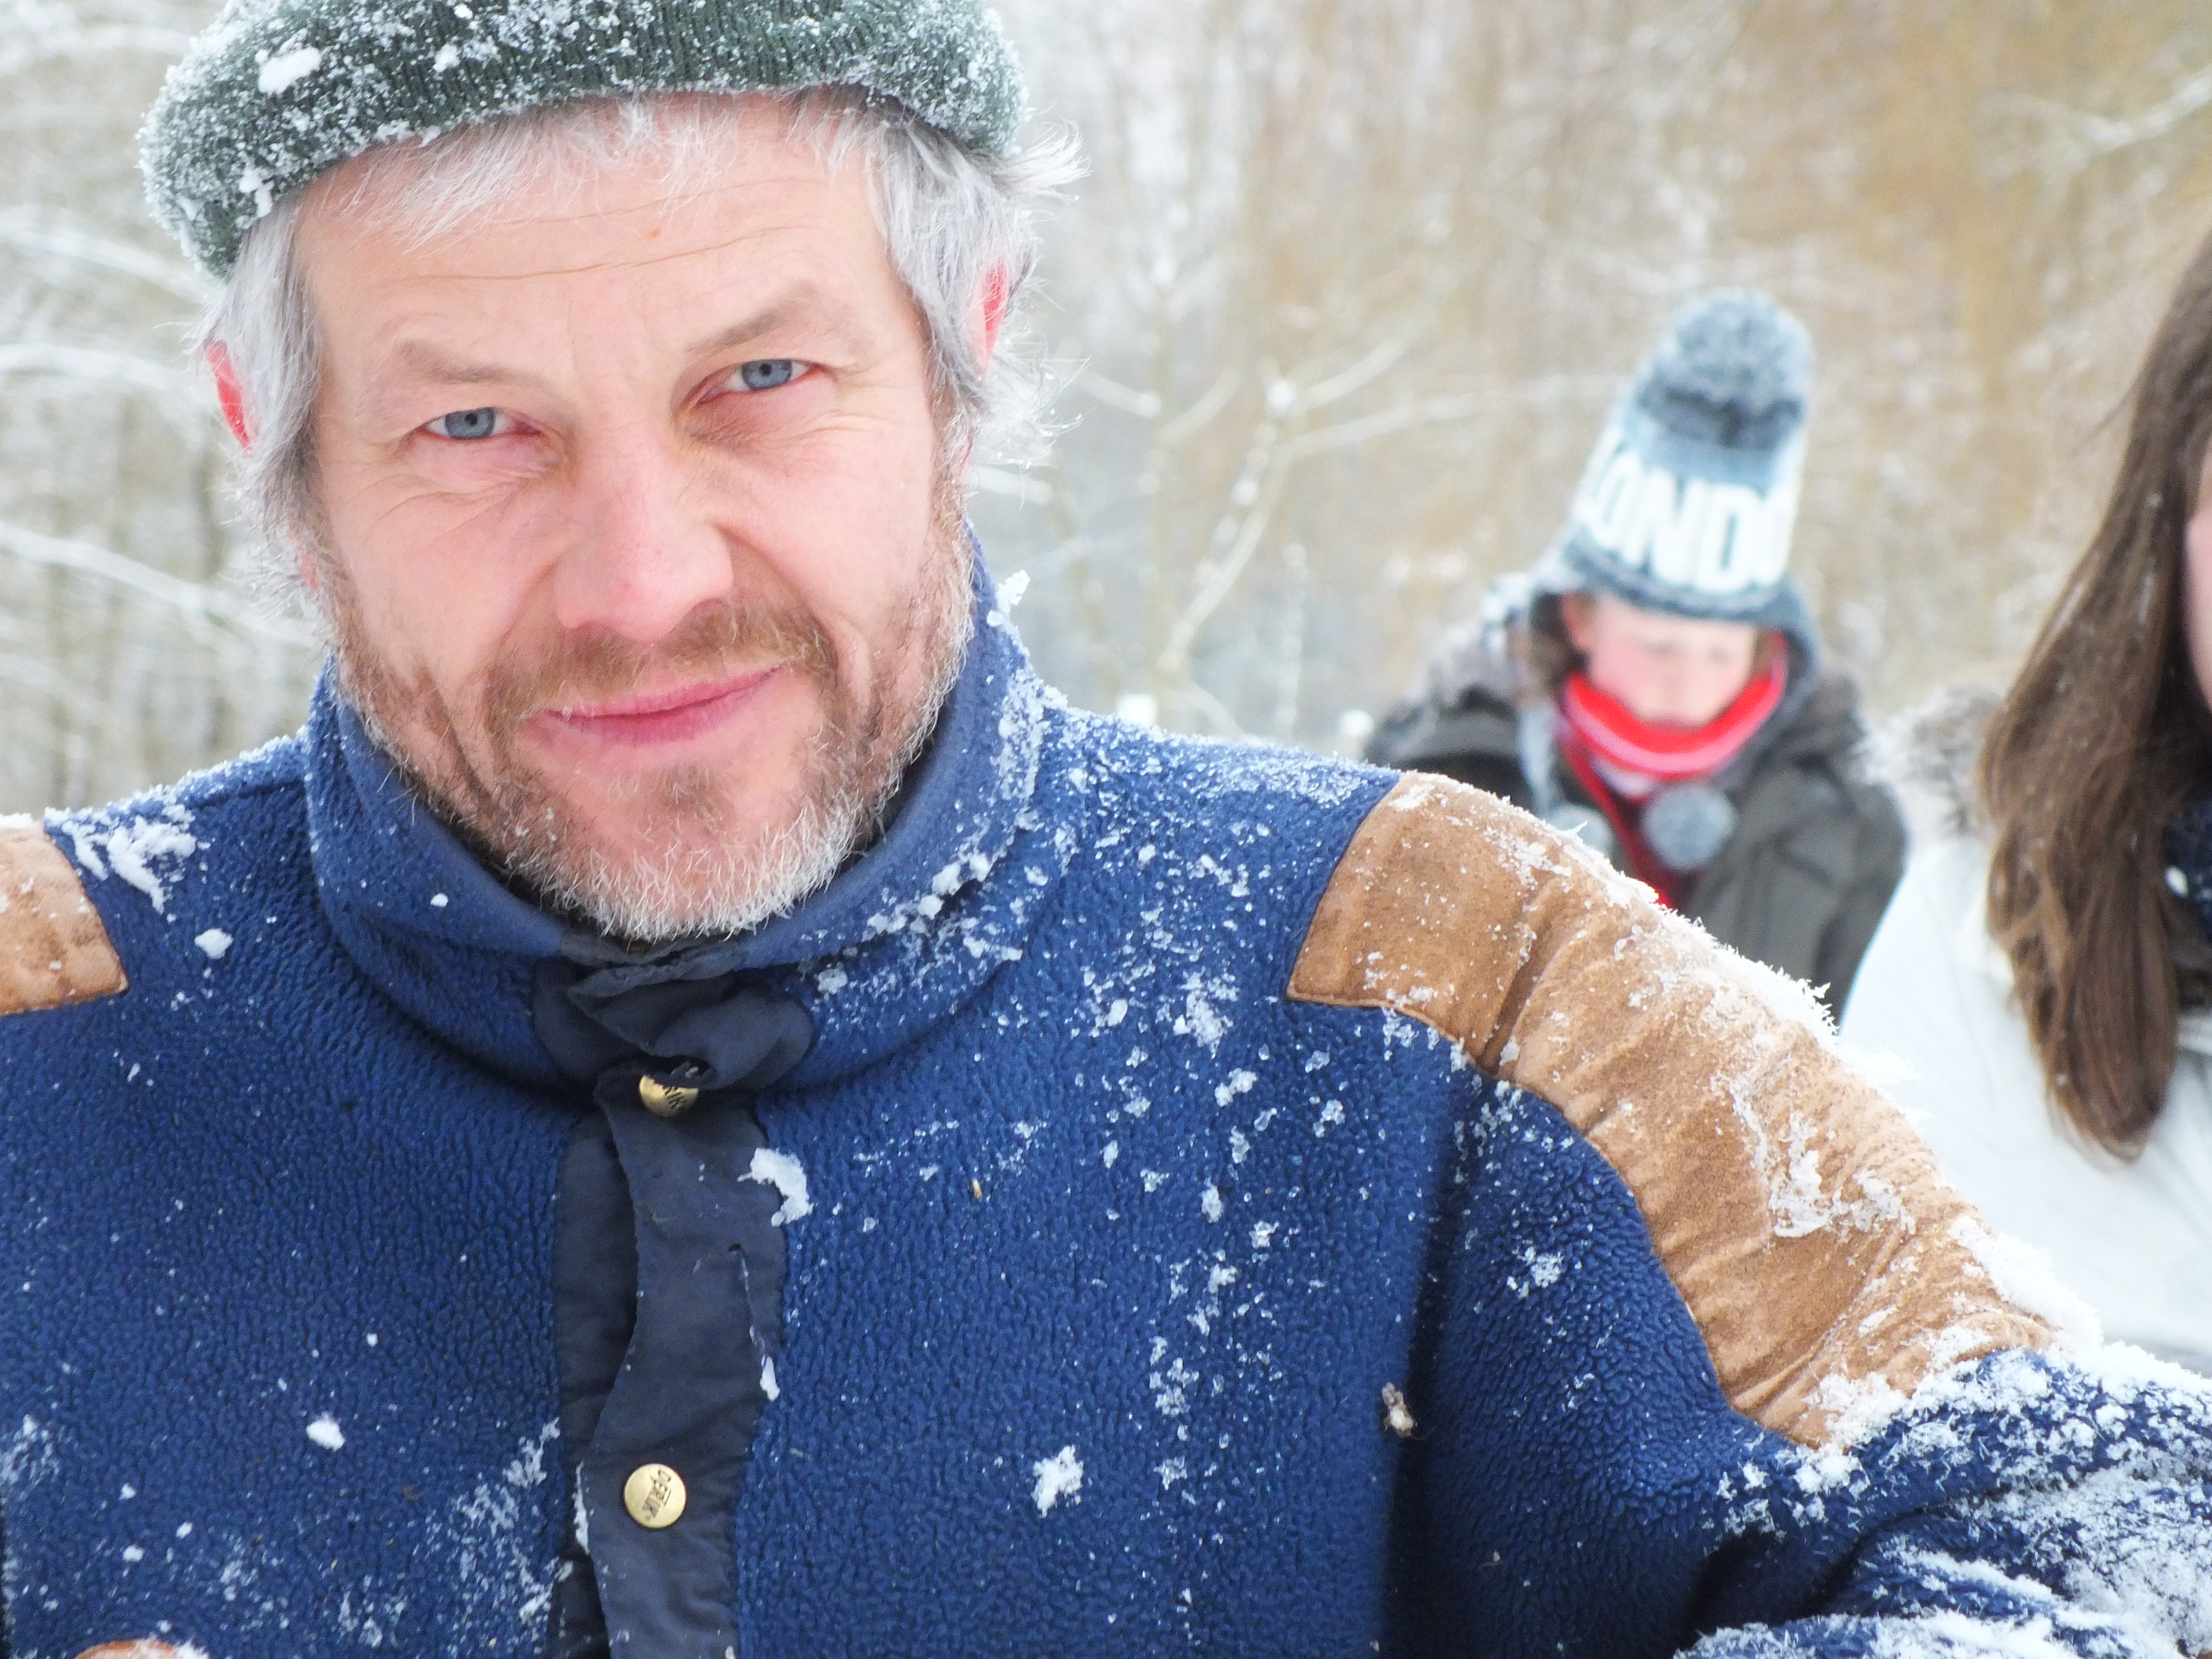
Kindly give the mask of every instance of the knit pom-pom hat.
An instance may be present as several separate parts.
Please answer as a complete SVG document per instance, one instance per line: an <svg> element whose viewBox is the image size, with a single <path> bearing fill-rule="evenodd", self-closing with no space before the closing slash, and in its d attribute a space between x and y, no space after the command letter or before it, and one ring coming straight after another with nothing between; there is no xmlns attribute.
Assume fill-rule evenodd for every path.
<svg viewBox="0 0 2212 1659"><path fill-rule="evenodd" d="M1003 154L1024 116L1024 87L1010 45L984 0L232 0L171 71L141 134L142 165L154 214L210 276L227 276L246 232L276 203L324 172L373 148L562 101L662 92L759 92L848 86L897 103L982 155Z"/></svg>
<svg viewBox="0 0 2212 1659"><path fill-rule="evenodd" d="M1725 290L1681 310L1616 406L1576 492L1568 524L1534 575L1540 592L1610 591L1644 608L1692 617L1750 622L1812 641L1810 619L1787 570L1799 496L1812 368L1810 337L1796 318L1762 294Z"/></svg>

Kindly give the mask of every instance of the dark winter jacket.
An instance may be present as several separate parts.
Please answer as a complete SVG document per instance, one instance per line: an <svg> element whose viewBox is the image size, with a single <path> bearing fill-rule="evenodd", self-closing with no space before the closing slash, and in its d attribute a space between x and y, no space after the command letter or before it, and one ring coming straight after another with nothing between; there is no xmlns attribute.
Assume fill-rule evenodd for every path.
<svg viewBox="0 0 2212 1659"><path fill-rule="evenodd" d="M1814 987L1832 1014L1841 1011L1859 963L1903 872L1906 834L1890 793L1868 776L1859 757L1867 736L1855 683L1838 671L1821 671L1808 642L1795 642L1793 690L1752 744L1717 781L1736 808L1736 828L1717 855L1690 884L1684 908L1723 942ZM1571 769L1559 763L1548 727L1534 728L1522 712L1536 692L1526 667L1528 612L1518 607L1467 635L1459 650L1448 653L1425 693L1393 710L1377 729L1368 757L1381 764L1447 775L1542 812L1547 793L1580 808L1595 806ZM1540 788L1528 776L1531 766L1547 773Z"/></svg>
<svg viewBox="0 0 2212 1659"><path fill-rule="evenodd" d="M1871 1655L1918 1640L2106 1655L2210 1647L2212 1395L2185 1375L2063 1345L2014 1267L1783 981L1729 957L1534 819L1458 785L1147 732L1058 704L999 620L981 629L935 745L885 838L816 899L742 945L745 974L808 1012L813 1047L770 1089L653 1123L634 1102L593 1109L539 1045L529 1012L539 964L576 945L471 861L325 692L305 734L160 794L0 836L0 1418L9 1643L15 1659L65 1659L96 1642L149 1635L223 1659L595 1650L556 1629L578 1561L604 1594L614 1651L647 1659L907 1655L1666 1655L1710 1632L1709 1654ZM629 1353L587 1445L563 1438L580 1277L625 1261L636 1282ZM695 1488L675 1525L648 1530L592 1470L662 1462Z"/></svg>

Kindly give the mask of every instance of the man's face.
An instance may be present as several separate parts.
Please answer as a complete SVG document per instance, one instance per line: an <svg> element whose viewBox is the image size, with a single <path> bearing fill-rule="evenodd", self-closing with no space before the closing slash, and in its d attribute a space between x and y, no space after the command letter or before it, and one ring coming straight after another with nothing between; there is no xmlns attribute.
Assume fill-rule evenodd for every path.
<svg viewBox="0 0 2212 1659"><path fill-rule="evenodd" d="M1759 631L1753 624L1680 617L1642 609L1609 594L1569 594L1563 605L1563 617L1574 647L1586 658L1589 681L1646 723L1691 728L1705 726L1729 708L1748 685L1756 663Z"/></svg>
<svg viewBox="0 0 2212 1659"><path fill-rule="evenodd" d="M323 547L310 572L331 613L348 692L430 798L499 861L612 931L645 939L744 927L819 884L866 830L933 713L965 629L966 563L921 322L888 258L859 166L831 178L787 119L760 109L672 186L656 159L526 185L477 222L418 246L327 186L310 195L301 223L301 257L325 350L314 434Z"/></svg>

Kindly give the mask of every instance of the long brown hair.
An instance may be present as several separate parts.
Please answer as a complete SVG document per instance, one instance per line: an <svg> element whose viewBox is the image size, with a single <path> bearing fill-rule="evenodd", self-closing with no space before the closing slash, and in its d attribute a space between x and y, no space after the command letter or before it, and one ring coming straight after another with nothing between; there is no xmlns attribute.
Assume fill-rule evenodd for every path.
<svg viewBox="0 0 2212 1659"><path fill-rule="evenodd" d="M2166 881L2165 827L2212 779L2212 720L2191 663L2185 631L2185 539L2212 434L2212 240L2194 256L2136 380L2125 451L2100 530L2066 581L1990 729L1980 759L1979 791L1994 835L1987 906L1991 933L2012 960L2015 991L2056 1103L2081 1135L2122 1158L2139 1152L2162 1103L2173 1067L2180 1007L2212 1000L2212 953Z"/></svg>

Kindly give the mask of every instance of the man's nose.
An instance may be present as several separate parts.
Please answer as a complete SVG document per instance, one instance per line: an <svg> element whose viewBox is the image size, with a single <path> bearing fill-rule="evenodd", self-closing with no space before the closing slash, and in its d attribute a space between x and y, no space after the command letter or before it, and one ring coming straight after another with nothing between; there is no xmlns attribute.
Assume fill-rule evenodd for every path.
<svg viewBox="0 0 2212 1659"><path fill-rule="evenodd" d="M732 550L710 508L710 497L674 435L639 424L583 445L574 463L571 504L575 530L556 574L554 597L557 622L569 631L605 631L644 645L660 641L702 605L727 596L733 585Z"/></svg>

